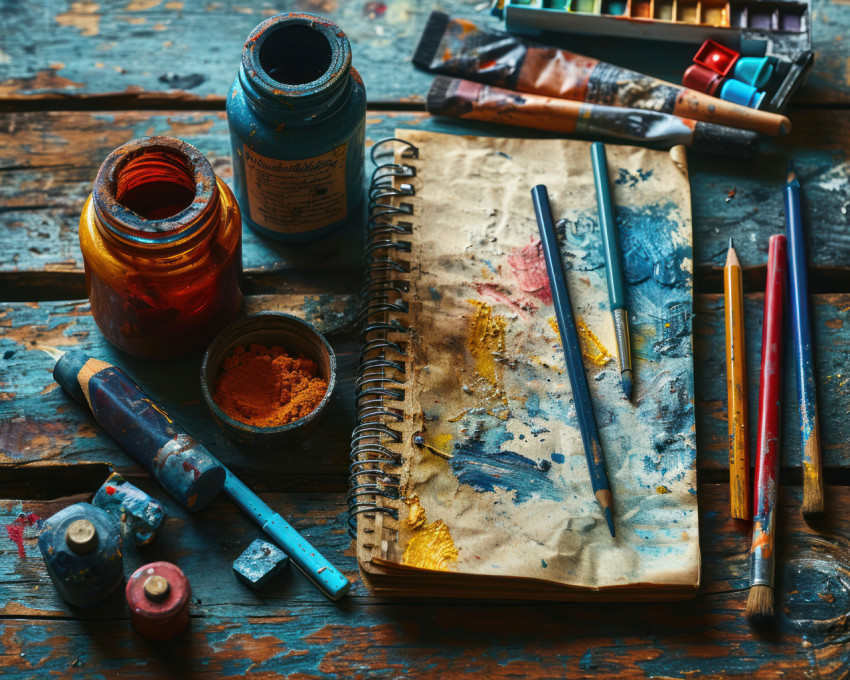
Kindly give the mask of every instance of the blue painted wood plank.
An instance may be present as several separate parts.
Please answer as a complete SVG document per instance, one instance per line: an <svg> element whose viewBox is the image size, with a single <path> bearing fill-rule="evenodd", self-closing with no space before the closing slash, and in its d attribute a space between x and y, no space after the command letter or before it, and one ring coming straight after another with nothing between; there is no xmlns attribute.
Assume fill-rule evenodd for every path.
<svg viewBox="0 0 850 680"><path fill-rule="evenodd" d="M391 2L324 0L293 0L244 3L237 0L106 0L98 3L57 0L46 3L25 3L14 0L1 0L0 7L6 27L0 62L0 100L17 101L50 98L112 98L129 104L166 99L222 105L234 77L245 38L258 23L279 11L311 11L335 20L352 41L354 65L361 71L371 103L423 102L432 77L413 68L410 58L433 5L409 0ZM843 39L850 28L850 8L841 0L813 0L813 36L816 58L813 73L799 99L808 102L850 102L850 80ZM630 46L627 54L614 39L571 40L564 41L575 50L679 82L694 50L676 49L658 43ZM471 0L456 0L440 3L439 9L494 29L502 29L504 24L484 11L487 3ZM666 49L664 59L659 58L659 49Z"/></svg>
<svg viewBox="0 0 850 680"><path fill-rule="evenodd" d="M155 111L151 112L69 112L0 114L0 203L4 208L0 218L0 276L7 289L20 291L19 299L85 296L77 232L79 215L101 161L117 146L137 136L160 134L182 137L206 154L219 174L229 182L232 175L227 128L223 113ZM804 192L813 290L826 293L833 284L846 291L850 278L850 118L841 110L810 110L791 115L796 125L790 136L765 145L762 155L748 163L690 155L690 168L697 289L712 293L722 290L720 277L729 237L733 237L750 286L756 289L763 284L769 235L782 230L781 187L789 158L795 160ZM355 224L313 244L295 246L277 243L244 229L243 259L251 291L266 292L281 284L302 288L333 286L338 290L356 290L362 270L362 229ZM396 127L414 127L452 133L525 135L521 129L463 123L414 113L374 111L368 115L367 135L370 144L393 133ZM27 296L28 287L39 290Z"/></svg>
<svg viewBox="0 0 850 680"><path fill-rule="evenodd" d="M702 523L703 589L693 602L571 604L384 601L368 596L359 584L341 604L330 603L302 580L281 578L257 594L239 583L230 572L229 561L252 539L254 530L228 505L216 502L205 515L171 518L144 557L172 559L183 569L193 586L192 621L187 631L170 644L155 647L132 632L120 597L84 613L70 611L52 590L34 544L34 524L23 530L24 558L8 540L0 553L0 598L6 606L0 643L5 678L30 678L54 673L71 678L111 677L148 678L172 674L203 678L273 677L366 678L531 678L652 677L733 678L818 677L836 679L848 672L846 613L850 604L850 590L843 575L850 565L848 516L836 511L828 524L812 529L799 517L800 488L784 487L780 494L776 629L766 633L753 632L745 618L748 536L727 517L725 484L700 485ZM353 579L354 562L340 521L345 502L342 495L266 494L264 499L292 517L297 527L336 558ZM52 502L10 501L0 502L0 524L14 523L20 513L43 515L76 499L60 499ZM850 502L850 488L827 487L827 506L836 510Z"/></svg>

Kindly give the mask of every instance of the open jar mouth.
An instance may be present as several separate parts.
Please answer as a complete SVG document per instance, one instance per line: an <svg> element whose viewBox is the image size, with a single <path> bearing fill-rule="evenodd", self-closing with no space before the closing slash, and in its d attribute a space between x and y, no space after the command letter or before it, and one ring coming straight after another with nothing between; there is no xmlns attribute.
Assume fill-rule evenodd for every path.
<svg viewBox="0 0 850 680"><path fill-rule="evenodd" d="M103 225L118 238L140 245L155 245L168 244L185 238L196 232L206 220L201 219L214 203L218 192L215 174L208 160L193 146L181 140L167 137L145 137L128 142L111 153L102 164L94 183L93 198L95 210Z"/></svg>
<svg viewBox="0 0 850 680"><path fill-rule="evenodd" d="M331 88L351 67L351 50L347 37L335 23L313 14L292 12L273 16L259 24L250 35L243 48L242 59L243 68L260 90L273 97L294 97L315 95Z"/></svg>

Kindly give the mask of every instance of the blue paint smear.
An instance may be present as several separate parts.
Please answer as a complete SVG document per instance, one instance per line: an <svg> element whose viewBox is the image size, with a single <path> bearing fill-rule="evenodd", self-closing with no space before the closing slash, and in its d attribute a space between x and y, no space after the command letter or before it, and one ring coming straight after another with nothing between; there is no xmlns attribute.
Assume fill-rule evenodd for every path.
<svg viewBox="0 0 850 680"><path fill-rule="evenodd" d="M552 453L550 457L553 462L557 463L562 464L565 462L565 458L563 454L556 453Z"/></svg>
<svg viewBox="0 0 850 680"><path fill-rule="evenodd" d="M528 396L525 402L525 409L529 417L533 418L540 417L547 421L548 419L540 407L540 396L538 392L531 392Z"/></svg>
<svg viewBox="0 0 850 680"><path fill-rule="evenodd" d="M545 560L541 558L541 564L542 568L548 568L548 565Z"/></svg>
<svg viewBox="0 0 850 680"><path fill-rule="evenodd" d="M545 470L539 469L537 462L510 451L499 451L497 447L488 446L482 439L470 439L457 445L451 463L452 468L459 482L467 485L481 492L495 492L497 488L515 492L514 503L524 503L535 497L559 501L562 497L562 493L556 486Z"/></svg>
<svg viewBox="0 0 850 680"><path fill-rule="evenodd" d="M442 299L442 294L434 287L428 287L428 290L433 301L438 301Z"/></svg>
<svg viewBox="0 0 850 680"><path fill-rule="evenodd" d="M653 170L645 171L641 169L637 170L636 174L632 174L627 170L619 167L618 172L618 177L614 182L616 185L621 186L634 187L640 182L645 181L653 175Z"/></svg>

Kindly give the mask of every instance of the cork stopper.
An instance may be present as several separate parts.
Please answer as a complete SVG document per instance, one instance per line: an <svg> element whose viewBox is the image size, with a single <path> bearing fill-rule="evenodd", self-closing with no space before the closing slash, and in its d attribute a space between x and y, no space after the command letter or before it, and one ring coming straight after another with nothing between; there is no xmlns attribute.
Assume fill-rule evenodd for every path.
<svg viewBox="0 0 850 680"><path fill-rule="evenodd" d="M156 601L161 601L165 599L169 593L170 587L168 582L163 576L157 575L151 575L145 582L143 587L145 595L151 600Z"/></svg>
<svg viewBox="0 0 850 680"><path fill-rule="evenodd" d="M72 522L68 527L65 534L65 540L67 545L74 553L82 555L92 551L97 546L97 532L95 526L88 519L80 519Z"/></svg>

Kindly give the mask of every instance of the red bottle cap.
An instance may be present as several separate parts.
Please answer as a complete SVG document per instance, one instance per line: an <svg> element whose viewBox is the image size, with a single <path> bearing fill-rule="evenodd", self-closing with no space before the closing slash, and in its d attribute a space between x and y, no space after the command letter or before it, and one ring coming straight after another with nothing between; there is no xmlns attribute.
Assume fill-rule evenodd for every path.
<svg viewBox="0 0 850 680"><path fill-rule="evenodd" d="M129 609L131 623L141 635L151 640L160 641L170 640L180 633L189 622L189 603L191 588L188 580L183 573L176 565L161 561L145 565L136 570L127 582L125 594Z"/></svg>
<svg viewBox="0 0 850 680"><path fill-rule="evenodd" d="M725 77L731 70L740 55L739 53L712 40L706 40L698 51L693 60L697 64L707 68Z"/></svg>
<svg viewBox="0 0 850 680"><path fill-rule="evenodd" d="M723 80L722 76L715 72L702 66L694 64L685 71L682 82L685 87L714 96L716 92Z"/></svg>

